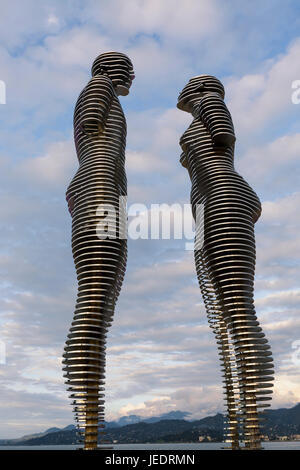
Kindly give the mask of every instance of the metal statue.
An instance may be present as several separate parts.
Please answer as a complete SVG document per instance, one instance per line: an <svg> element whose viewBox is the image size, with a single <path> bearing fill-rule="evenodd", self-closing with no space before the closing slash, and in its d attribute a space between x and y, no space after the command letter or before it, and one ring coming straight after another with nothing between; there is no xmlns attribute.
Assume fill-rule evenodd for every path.
<svg viewBox="0 0 300 470"><path fill-rule="evenodd" d="M118 96L128 94L134 76L132 63L126 55L116 52L106 52L96 58L92 67L92 77L80 94L75 107L74 116L74 135L79 167L67 190L66 196L72 219L72 248L78 282L78 293L74 316L65 345L64 366L66 381L72 402L78 429L84 441L84 449L97 449L98 435L105 432L98 429L104 427L104 387L107 332L113 318L115 306L121 287L126 267L127 249L126 237L119 236L127 217L119 217L125 207L120 207L120 197L127 195L127 184L125 170L126 120ZM98 228L105 215L110 220L108 237L99 236Z"/></svg>
<svg viewBox="0 0 300 470"><path fill-rule="evenodd" d="M249 185L234 169L234 147L236 138L231 116L224 102L225 91L221 82L213 76L201 75L192 78L179 95L177 108L192 114L194 120L179 140L182 150L180 161L188 171L192 183L191 200L193 215L196 222L196 232L194 253L197 274L210 325L215 333L223 372L227 417L226 441L231 442L231 449L239 449L241 440L247 449L261 449L260 424L262 410L270 405L266 401L271 400L273 375L273 361L270 347L257 319L253 299L256 252L255 247L254 226L261 213L261 204L259 198Z"/></svg>

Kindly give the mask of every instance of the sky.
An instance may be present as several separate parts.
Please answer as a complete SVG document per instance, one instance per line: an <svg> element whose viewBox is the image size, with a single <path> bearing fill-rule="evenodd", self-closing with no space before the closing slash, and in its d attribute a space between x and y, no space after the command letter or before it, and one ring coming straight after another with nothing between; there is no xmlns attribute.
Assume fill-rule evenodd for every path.
<svg viewBox="0 0 300 470"><path fill-rule="evenodd" d="M213 74L223 82L226 90L225 101L232 115L236 133L235 167L256 191L263 203L262 215L256 226L257 260L255 288L255 303L259 320L273 349L276 377L272 407L291 407L300 401L300 332L299 247L300 105L292 102L293 82L300 79L300 2L272 0L245 2L234 0L126 0L42 0L1 0L0 37L0 79L6 84L6 104L0 104L0 225L0 352L0 438L15 437L73 423L72 410L63 379L61 360L64 344L72 318L76 294L76 278L70 245L71 220L65 199L65 191L77 168L72 122L75 101L90 77L90 66L98 54L110 50L125 52L133 62L136 76L129 95L120 98L127 120L126 168L128 180L128 204L189 204L190 184L187 172L180 164L179 138L190 123L192 117L176 108L178 94L193 75ZM191 420L224 411L221 375L213 332L209 328L196 276L192 251L185 250L185 240L129 240L127 272L108 338L106 384L106 416L108 420L131 414L154 416L174 410L189 411Z"/></svg>

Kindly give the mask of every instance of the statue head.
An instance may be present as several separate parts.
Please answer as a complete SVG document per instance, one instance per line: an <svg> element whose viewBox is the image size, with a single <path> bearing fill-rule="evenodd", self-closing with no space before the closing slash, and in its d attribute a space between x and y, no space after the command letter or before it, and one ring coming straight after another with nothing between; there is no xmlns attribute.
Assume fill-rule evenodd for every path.
<svg viewBox="0 0 300 470"><path fill-rule="evenodd" d="M134 78L134 73L133 66L131 61L125 54L117 52L111 51L100 54L94 61L91 70L92 76L99 75L107 75L111 80L115 89L117 94L124 96L128 94L131 85Z"/></svg>
<svg viewBox="0 0 300 470"><path fill-rule="evenodd" d="M210 93L218 93L224 100L225 92L224 87L220 81L216 77L208 75L200 75L191 78L186 86L184 87L179 96L177 106L179 109L188 112L192 112L193 104L201 99L205 94Z"/></svg>

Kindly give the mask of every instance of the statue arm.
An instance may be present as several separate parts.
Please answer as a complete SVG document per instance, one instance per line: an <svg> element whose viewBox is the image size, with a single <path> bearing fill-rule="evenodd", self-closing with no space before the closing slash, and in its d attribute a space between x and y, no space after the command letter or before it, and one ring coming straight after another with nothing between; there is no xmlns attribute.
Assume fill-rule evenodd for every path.
<svg viewBox="0 0 300 470"><path fill-rule="evenodd" d="M236 139L234 131L234 128L229 110L221 97L215 93L211 93L202 98L199 105L199 111L200 117L208 129L212 137L213 142L215 146L228 147L234 145Z"/></svg>
<svg viewBox="0 0 300 470"><path fill-rule="evenodd" d="M112 83L108 77L101 75L92 78L84 89L82 97L82 101L80 121L80 127L83 132L88 135L97 135L104 131L107 117L114 95L114 91Z"/></svg>

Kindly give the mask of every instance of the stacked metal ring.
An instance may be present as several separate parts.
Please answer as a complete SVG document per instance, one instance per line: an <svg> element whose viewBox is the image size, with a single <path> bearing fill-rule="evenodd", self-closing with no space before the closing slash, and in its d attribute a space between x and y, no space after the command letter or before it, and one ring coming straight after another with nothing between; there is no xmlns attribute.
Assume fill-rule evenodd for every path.
<svg viewBox="0 0 300 470"><path fill-rule="evenodd" d="M74 135L79 167L67 190L67 199L72 217L72 248L78 282L78 293L74 316L65 346L64 361L64 371L79 433L84 442L84 449L97 449L98 435L105 433L99 429L104 428L104 396L106 345L106 335L113 318L115 306L125 273L127 253L126 239L126 210L120 196L126 196L127 188L125 169L126 121L117 94L127 94L131 83L132 64L124 54L112 52L99 55L93 66L93 77L81 93L76 103L74 115ZM106 234L98 228L107 228Z"/></svg>
<svg viewBox="0 0 300 470"><path fill-rule="evenodd" d="M244 441L246 448L256 449L261 447L260 426L261 410L271 405L264 403L272 398L273 362L269 344L256 318L253 297L253 288L256 256L255 249L254 224L261 214L261 204L256 194L242 177L235 171L233 162L235 135L230 114L223 100L225 94L223 85L213 76L201 75L192 79L179 95L178 108L193 114L194 120L181 138L180 142L183 152L180 161L188 170L192 181L191 200L194 218L196 219L195 260L198 278L210 325L215 333L223 372L227 417L226 440L231 442L233 449L239 448L239 442ZM204 205L202 221L197 216L200 205Z"/></svg>

